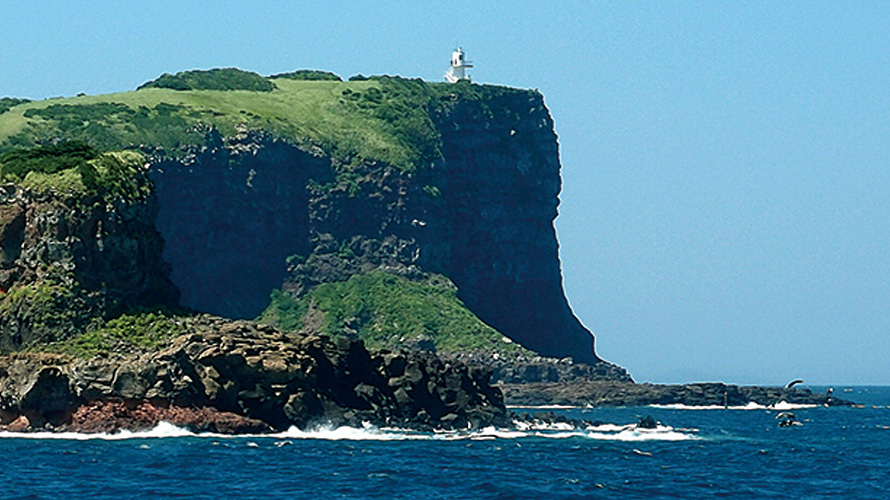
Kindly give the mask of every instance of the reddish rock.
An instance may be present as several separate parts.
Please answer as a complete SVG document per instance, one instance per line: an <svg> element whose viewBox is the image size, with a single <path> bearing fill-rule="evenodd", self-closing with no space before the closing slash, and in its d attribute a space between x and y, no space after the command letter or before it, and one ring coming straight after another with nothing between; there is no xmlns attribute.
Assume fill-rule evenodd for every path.
<svg viewBox="0 0 890 500"><path fill-rule="evenodd" d="M185 407L170 405L162 401L93 401L80 406L72 413L70 423L65 426L66 430L85 433L116 432L122 430L137 431L151 429L163 421L197 432L214 432L227 434L250 433L264 433L272 430L270 426L258 420L245 417L229 412L220 411L210 407Z"/></svg>
<svg viewBox="0 0 890 500"><path fill-rule="evenodd" d="M30 430L31 424L28 418L23 415L21 415L7 425L5 426L5 430L13 432L20 432Z"/></svg>

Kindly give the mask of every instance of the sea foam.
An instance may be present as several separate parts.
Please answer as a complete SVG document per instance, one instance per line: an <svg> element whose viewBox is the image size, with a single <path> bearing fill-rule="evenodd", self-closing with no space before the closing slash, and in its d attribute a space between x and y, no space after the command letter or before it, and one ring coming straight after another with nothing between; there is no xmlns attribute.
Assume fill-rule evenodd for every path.
<svg viewBox="0 0 890 500"><path fill-rule="evenodd" d="M199 435L169 423L161 421L154 428L143 431L132 431L124 430L112 433L88 433L66 432L12 432L8 431L0 432L0 438L5 439L15 438L20 439L44 439L85 441L86 440L101 440L112 441L134 439L153 439L186 437ZM206 433L206 437L217 437L221 435Z"/></svg>
<svg viewBox="0 0 890 500"><path fill-rule="evenodd" d="M640 428L633 424L606 424L577 428L565 423L531 423L516 421L513 428L488 427L471 430L441 430L433 432L424 432L395 428L379 428L366 423L361 428L344 426L321 426L306 431L293 427L283 432L268 434L227 435L215 433L195 433L163 421L152 429L144 431L123 431L112 433L39 432L0 432L0 439L61 440L83 441L94 440L116 441L127 440L175 438L206 438L234 440L248 438L255 440L263 439L286 440L359 441L408 441L413 440L436 441L457 441L514 440L534 438L542 439L566 439L571 438L618 441L676 441L698 439L694 429L677 430L671 427L660 425L653 429Z"/></svg>
<svg viewBox="0 0 890 500"><path fill-rule="evenodd" d="M741 410L745 411L750 410L777 410L782 411L806 409L819 407L814 404L795 404L781 401L773 405L763 405L752 402L742 406L705 405L698 406L679 404L666 404L662 405L654 404L649 406L653 408L676 410Z"/></svg>

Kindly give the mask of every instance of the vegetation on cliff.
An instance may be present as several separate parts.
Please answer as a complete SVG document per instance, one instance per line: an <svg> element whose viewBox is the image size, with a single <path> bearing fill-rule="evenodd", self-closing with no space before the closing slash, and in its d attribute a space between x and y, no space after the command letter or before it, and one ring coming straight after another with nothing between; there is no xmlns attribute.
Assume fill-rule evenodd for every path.
<svg viewBox="0 0 890 500"><path fill-rule="evenodd" d="M6 291L0 289L0 317L7 319L15 318L20 322L25 322L30 330L47 332L44 340L51 341L70 335L72 331L81 329L89 319L78 317L78 306L82 305L82 298L78 296L77 287L73 284L70 274L59 266L50 266L40 281L15 286Z"/></svg>
<svg viewBox="0 0 890 500"><path fill-rule="evenodd" d="M271 79L284 78L295 80L300 80L343 81L340 77L334 73L325 71L304 69L295 71L278 74L270 76Z"/></svg>
<svg viewBox="0 0 890 500"><path fill-rule="evenodd" d="M173 312L164 308L128 312L106 322L97 321L101 326L90 329L78 336L48 344L32 346L31 350L72 355L79 358L92 358L101 353L129 353L146 352L155 350L174 337L187 333L188 329L184 321L186 316L181 312Z"/></svg>
<svg viewBox="0 0 890 500"><path fill-rule="evenodd" d="M67 141L62 143L32 148L15 148L0 155L0 182L14 183L31 190L39 192L57 191L67 193L79 193L103 198L122 197L133 200L143 199L149 195L150 187L146 179L139 173L144 161L143 155L133 151L113 152L101 154L94 148L85 143L77 141Z"/></svg>
<svg viewBox="0 0 890 500"><path fill-rule="evenodd" d="M0 114L4 113L13 107L24 103L31 102L27 99L16 98L4 97L0 99Z"/></svg>
<svg viewBox="0 0 890 500"><path fill-rule="evenodd" d="M481 321L458 299L456 287L444 277L433 276L423 281L412 280L380 271L374 271L366 274L354 275L346 281L320 284L299 300L279 291L273 292L271 303L259 320L288 330L316 330L328 335L355 335L371 347L392 349L408 346L431 349L444 353L469 352L491 352L525 354L529 352Z"/></svg>
<svg viewBox="0 0 890 500"><path fill-rule="evenodd" d="M145 157L136 151L102 152L82 142L68 141L45 146L11 149L0 155L0 349L13 350L68 340L107 326L106 322L132 307L173 305L179 294L168 279L169 267L161 261L162 242L154 224L153 187L145 173Z"/></svg>
<svg viewBox="0 0 890 500"><path fill-rule="evenodd" d="M304 146L316 146L348 165L354 158L385 162L405 170L422 168L441 160L441 142L430 117L459 98L484 102L485 113L495 113L500 109L489 104L500 96L533 91L461 82L456 85L385 76L342 82L336 75L312 70L303 70L264 78L252 73L231 68L186 72L163 76L141 86L134 92L28 102L15 100L3 101L8 110L0 116L0 150L78 139L104 151L127 149L143 144L162 147L172 155L180 146L201 144L205 138L201 130L211 125L226 135L234 134L239 127L264 130Z"/></svg>
<svg viewBox="0 0 890 500"><path fill-rule="evenodd" d="M157 79L141 85L137 90L147 88L162 88L182 91L195 90L213 90L222 91L239 90L263 92L268 92L275 89L275 85L267 79L255 73L234 68L217 69L204 71L196 70L180 72L173 75L166 73Z"/></svg>

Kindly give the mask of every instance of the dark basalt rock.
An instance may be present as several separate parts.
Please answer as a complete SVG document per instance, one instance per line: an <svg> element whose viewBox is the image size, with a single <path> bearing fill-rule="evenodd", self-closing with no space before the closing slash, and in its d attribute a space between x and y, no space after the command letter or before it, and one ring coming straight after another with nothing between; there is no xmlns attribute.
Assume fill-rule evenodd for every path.
<svg viewBox="0 0 890 500"><path fill-rule="evenodd" d="M32 344L49 342L77 335L98 318L113 318L127 308L142 306L175 305L180 294L169 278L170 266L161 260L162 238L153 224L158 201L152 196L137 200L112 199L103 200L88 196L38 193L11 184L0 187L0 350L9 352Z"/></svg>
<svg viewBox="0 0 890 500"><path fill-rule="evenodd" d="M538 92L509 93L491 102L455 100L434 118L443 140L444 164L442 171L443 222L438 233L432 234L430 240L446 242L446 249L437 267L457 285L461 299L481 319L515 341L545 356L559 358L568 357L593 365L600 361L594 351L592 334L574 316L563 293L557 243L553 222L556 217L560 187L558 144L551 116Z"/></svg>
<svg viewBox="0 0 890 500"><path fill-rule="evenodd" d="M770 406L782 401L793 404L810 404L834 406L849 406L852 402L817 393L805 388L786 389L778 387L741 386L718 383L701 383L677 385L641 384L606 381L577 381L569 383L549 382L525 383L504 383L498 384L504 394L507 405L524 406L556 405L607 407L679 404L691 406L744 406L750 403Z"/></svg>
<svg viewBox="0 0 890 500"><path fill-rule="evenodd" d="M561 359L539 356L528 356L522 355L511 357L497 353L468 352L442 355L462 363L492 372L492 382L500 384L553 383L569 384L578 382L606 381L611 382L634 383L633 379L626 370L616 365L603 361L592 364L575 362L570 356Z"/></svg>
<svg viewBox="0 0 890 500"><path fill-rule="evenodd" d="M348 166L310 146L292 144L263 133L246 131L227 138L210 129L205 145L174 157L151 149L149 178L156 184L160 208L156 226L165 239L164 259L172 264L172 280L182 292L182 305L227 317L255 318L267 304L270 290L277 287L297 298L319 283L347 280L353 274L379 270L411 278L433 273L445 275L457 285L460 300L481 319L515 341L543 355L597 365L602 361L594 354L592 335L574 316L563 293L555 230L560 183L558 146L552 120L539 92L517 91L483 102L455 98L430 114L440 135L442 156L411 172L381 162L353 160Z"/></svg>
<svg viewBox="0 0 890 500"><path fill-rule="evenodd" d="M87 431L147 428L164 419L195 429L223 432L270 430L323 424L360 426L363 422L424 429L477 427L487 425L507 425L507 415L500 392L489 384L489 373L442 361L429 353L369 353L360 341L311 335L288 334L256 324L203 317L190 325L195 332L176 338L158 352L82 360L47 354L20 354L0 358L0 425L21 430L45 428Z"/></svg>

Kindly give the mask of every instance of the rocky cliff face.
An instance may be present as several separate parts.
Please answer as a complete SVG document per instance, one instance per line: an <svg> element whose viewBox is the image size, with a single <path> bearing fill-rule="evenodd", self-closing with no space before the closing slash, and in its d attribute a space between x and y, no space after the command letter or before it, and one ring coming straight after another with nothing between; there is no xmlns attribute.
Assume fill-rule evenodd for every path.
<svg viewBox="0 0 890 500"><path fill-rule="evenodd" d="M556 217L560 184L558 146L552 120L539 93L509 93L497 101L488 103L455 101L436 117L442 137L446 165L442 189L445 207L445 233L432 237L449 243L449 259L442 263L445 272L458 286L463 300L480 318L518 342L546 356L557 357L571 356L578 361L594 364L599 361L594 351L592 334L584 328L573 314L563 293L557 243L553 222Z"/></svg>
<svg viewBox="0 0 890 500"><path fill-rule="evenodd" d="M95 320L117 316L125 309L145 305L172 305L177 302L178 292L169 279L169 266L161 260L162 240L154 225L156 199L152 196L137 200L103 199L82 195L46 194L11 185L0 186L0 322L0 349L8 352L29 344L50 342L76 335Z"/></svg>
<svg viewBox="0 0 890 500"><path fill-rule="evenodd" d="M440 135L442 156L420 170L408 171L379 162L353 161L348 164L263 134L246 132L225 139L211 133L206 144L175 161L153 150L151 174L160 202L157 226L166 241L164 257L172 266L172 280L181 289L183 305L230 317L253 318L263 310L271 289L279 287L297 298L318 283L346 280L350 275L378 269L409 277L432 273L444 274L457 285L460 299L480 318L515 341L548 357L566 357L592 364L600 363L593 350L593 337L574 316L564 297L554 227L560 187L558 147L552 121L539 93L516 90L488 101L447 99L431 116Z"/></svg>
<svg viewBox="0 0 890 500"><path fill-rule="evenodd" d="M161 151L153 151L150 176L155 185L159 204L156 225L166 241L162 258L172 265L171 278L181 292L181 304L187 307L235 318L255 318L268 304L270 291L280 287L285 278L288 256L307 255L311 252L309 232L309 178L323 180L330 175L330 160L308 153L266 134L258 133L242 134L224 141L213 131L208 131L206 145L192 150L183 159L170 160Z"/></svg>

